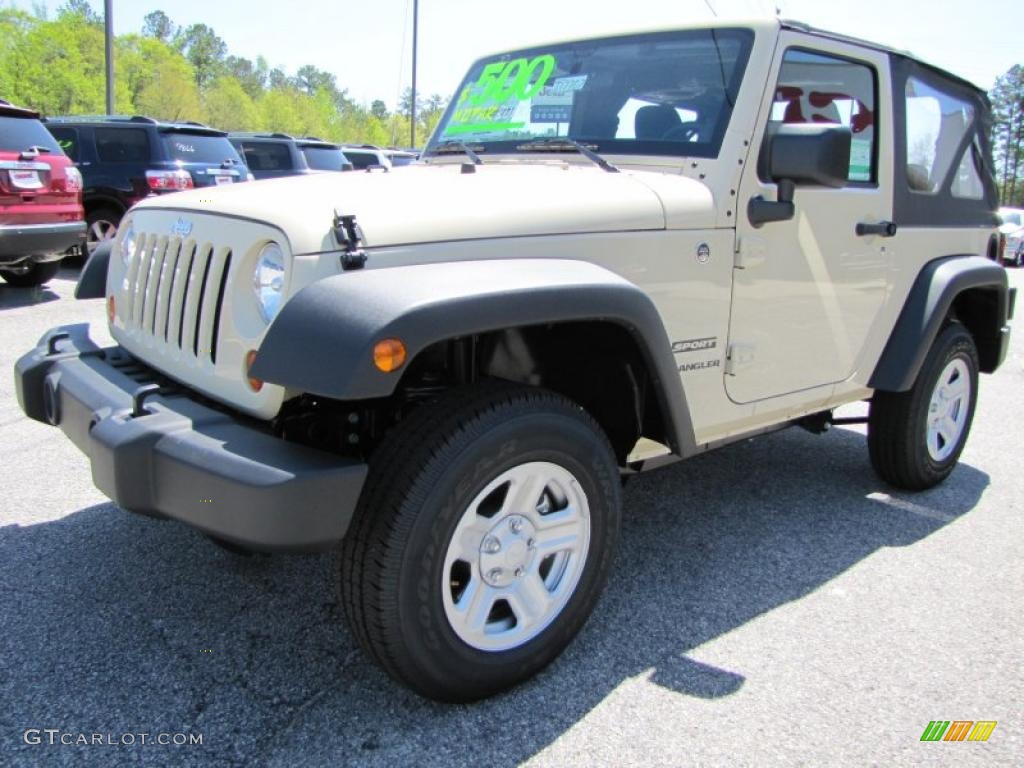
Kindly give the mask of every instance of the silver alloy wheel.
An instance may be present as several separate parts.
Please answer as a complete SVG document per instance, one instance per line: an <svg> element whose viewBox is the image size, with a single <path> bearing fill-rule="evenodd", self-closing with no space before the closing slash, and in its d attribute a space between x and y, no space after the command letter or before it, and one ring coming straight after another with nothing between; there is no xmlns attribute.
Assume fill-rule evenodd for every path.
<svg viewBox="0 0 1024 768"><path fill-rule="evenodd" d="M89 256L102 243L113 239L117 233L117 225L113 222L104 219L100 219L95 221L89 226L87 236L87 248Z"/></svg>
<svg viewBox="0 0 1024 768"><path fill-rule="evenodd" d="M585 493L574 476L562 466L547 462L528 462L509 469L490 482L469 504L453 533L446 554L441 584L446 618L458 637L473 648L488 651L501 651L519 647L536 637L557 618L575 591L587 560L590 541L590 511Z"/></svg>
<svg viewBox="0 0 1024 768"><path fill-rule="evenodd" d="M967 423L971 394L971 381L967 363L963 359L957 358L949 362L938 379L930 401L927 424L927 447L932 460L940 462L946 460L956 449Z"/></svg>

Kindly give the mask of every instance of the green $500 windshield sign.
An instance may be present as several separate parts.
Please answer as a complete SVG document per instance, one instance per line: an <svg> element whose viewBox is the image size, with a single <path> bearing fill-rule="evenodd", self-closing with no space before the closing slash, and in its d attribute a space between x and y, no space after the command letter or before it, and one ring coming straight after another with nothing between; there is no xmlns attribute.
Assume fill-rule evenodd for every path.
<svg viewBox="0 0 1024 768"><path fill-rule="evenodd" d="M549 53L529 59L524 57L504 62L493 62L485 66L479 78L475 84L464 89L444 135L454 135L492 131L513 130L523 127L524 123L499 122L499 112L510 99L519 102L532 98L545 86L556 66L555 57Z"/></svg>

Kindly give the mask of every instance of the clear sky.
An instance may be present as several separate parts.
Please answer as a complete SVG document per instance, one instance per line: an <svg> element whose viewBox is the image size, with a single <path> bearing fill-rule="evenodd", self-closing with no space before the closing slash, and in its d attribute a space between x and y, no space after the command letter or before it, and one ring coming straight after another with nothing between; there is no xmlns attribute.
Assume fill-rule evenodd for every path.
<svg viewBox="0 0 1024 768"><path fill-rule="evenodd" d="M480 55L536 42L683 23L710 18L709 4L723 17L773 14L778 5L784 17L907 50L987 88L1013 64L1024 64L1024 0L753 0L623 0L606 3L596 0L511 0L502 3L483 0L419 0L419 92L451 96L469 64ZM140 32L145 13L161 8L176 24L206 23L225 40L232 54L253 58L262 53L273 66L281 66L290 74L307 62L335 74L339 86L361 103L380 98L393 107L411 76L411 0L114 0L115 32ZM31 10L33 0L0 0L4 4ZM44 0L52 12L63 0ZM102 12L103 0L91 0L93 7Z"/></svg>

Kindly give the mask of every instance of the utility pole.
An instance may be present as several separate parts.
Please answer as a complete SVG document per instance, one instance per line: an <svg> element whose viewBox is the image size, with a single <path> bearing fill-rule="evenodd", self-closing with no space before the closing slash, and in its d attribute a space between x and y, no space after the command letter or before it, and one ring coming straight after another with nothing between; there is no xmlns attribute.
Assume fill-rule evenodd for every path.
<svg viewBox="0 0 1024 768"><path fill-rule="evenodd" d="M417 55L418 33L418 0L414 0L413 5L413 26L412 49L412 73L411 96L411 147L416 147L416 128L417 110L416 106L417 98Z"/></svg>
<svg viewBox="0 0 1024 768"><path fill-rule="evenodd" d="M105 31L105 55L106 77L106 114L114 114L114 74L113 51L113 15L112 10L113 0L105 0L105 11L104 15Z"/></svg>

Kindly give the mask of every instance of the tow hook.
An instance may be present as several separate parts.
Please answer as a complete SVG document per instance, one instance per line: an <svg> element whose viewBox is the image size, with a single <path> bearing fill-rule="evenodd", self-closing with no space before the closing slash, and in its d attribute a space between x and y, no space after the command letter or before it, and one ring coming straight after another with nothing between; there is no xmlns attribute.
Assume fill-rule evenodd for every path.
<svg viewBox="0 0 1024 768"><path fill-rule="evenodd" d="M54 356L58 354L57 343L70 338L70 333L62 331L50 335L47 341L47 356Z"/></svg>

